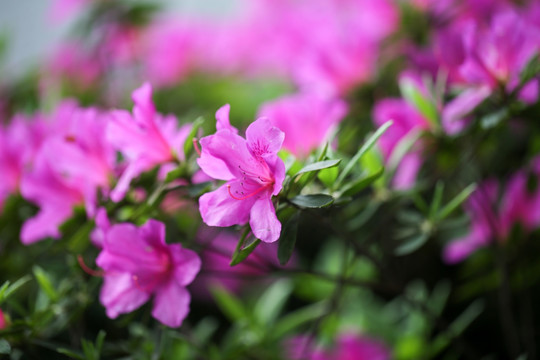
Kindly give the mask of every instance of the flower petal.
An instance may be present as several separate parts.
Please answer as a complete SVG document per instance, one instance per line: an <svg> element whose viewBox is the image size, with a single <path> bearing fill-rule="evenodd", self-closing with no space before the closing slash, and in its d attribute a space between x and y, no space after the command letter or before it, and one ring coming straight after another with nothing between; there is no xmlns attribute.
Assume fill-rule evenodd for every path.
<svg viewBox="0 0 540 360"><path fill-rule="evenodd" d="M152 316L164 324L170 327L179 327L189 312L190 294L186 289L174 281L170 281L159 289L156 294L154 299L154 303L152 311Z"/></svg>
<svg viewBox="0 0 540 360"><path fill-rule="evenodd" d="M115 319L119 314L128 313L136 309L146 302L149 298L149 294L148 294L137 287L133 280L131 275L127 273L112 274L105 275L104 283L101 289L100 296L101 303L105 306L107 315L110 318Z"/></svg>
<svg viewBox="0 0 540 360"><path fill-rule="evenodd" d="M286 134L278 128L272 125L272 124L268 118L262 117L250 124L246 131L246 136L247 146L252 155L256 157L265 157L266 155L275 154L280 150Z"/></svg>
<svg viewBox="0 0 540 360"><path fill-rule="evenodd" d="M183 249L180 244L173 244L169 245L170 253L173 260L174 272L174 277L179 285L185 286L191 283L199 272L201 267L201 260L198 255L194 251L187 249Z"/></svg>
<svg viewBox="0 0 540 360"><path fill-rule="evenodd" d="M230 195L227 185L240 186L238 181L234 181L226 184L214 191L201 196L199 202L199 209L204 222L210 226L218 226L223 227L246 223L248 221L250 210L256 199L255 195L244 200L237 200Z"/></svg>
<svg viewBox="0 0 540 360"><path fill-rule="evenodd" d="M277 218L273 204L270 196L269 196L258 199L252 206L250 216L250 225L253 232L256 237L264 242L270 243L279 240L281 229L281 224Z"/></svg>

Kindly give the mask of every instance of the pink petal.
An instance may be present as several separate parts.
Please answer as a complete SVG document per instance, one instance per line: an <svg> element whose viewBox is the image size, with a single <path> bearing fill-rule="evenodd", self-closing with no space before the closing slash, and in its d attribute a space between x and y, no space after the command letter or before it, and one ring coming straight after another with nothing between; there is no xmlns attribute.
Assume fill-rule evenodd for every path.
<svg viewBox="0 0 540 360"><path fill-rule="evenodd" d="M73 211L71 207L68 203L66 206L43 206L37 215L27 220L23 225L21 231L21 240L23 244L27 245L48 237L59 238L60 234L59 227L68 219L72 216Z"/></svg>
<svg viewBox="0 0 540 360"><path fill-rule="evenodd" d="M259 199L252 206L250 216L250 226L255 236L262 241L268 243L276 241L279 239L281 230L281 224L277 218L273 204L269 195Z"/></svg>
<svg viewBox="0 0 540 360"><path fill-rule="evenodd" d="M216 128L218 131L224 129L228 130L236 134L238 133L238 129L234 128L236 127L231 126L229 118L230 108L230 106L231 105L227 104L218 109L215 115L217 120L216 124Z"/></svg>
<svg viewBox="0 0 540 360"><path fill-rule="evenodd" d="M152 312L152 316L164 324L170 327L179 327L189 312L190 294L186 289L178 284L174 281L170 281L159 289L155 295Z"/></svg>
<svg viewBox="0 0 540 360"><path fill-rule="evenodd" d="M182 286L186 286L191 283L199 272L201 267L201 260L197 254L193 251L188 249L184 249L178 244L169 245L170 253L171 254L174 268L174 277L177 283Z"/></svg>
<svg viewBox="0 0 540 360"><path fill-rule="evenodd" d="M246 137L247 145L252 155L256 157L269 155L272 154L276 154L281 148L285 137L285 133L273 125L268 118L263 117L250 124L246 131Z"/></svg>
<svg viewBox="0 0 540 360"><path fill-rule="evenodd" d="M105 276L104 283L101 289L100 296L100 300L106 309L107 316L112 319L116 318L119 314L128 313L138 308L148 300L150 296L139 288L134 282L131 275L127 273L120 273L116 274L108 274Z"/></svg>
<svg viewBox="0 0 540 360"><path fill-rule="evenodd" d="M230 194L227 186L233 183L229 182L216 190L202 195L199 200L199 208L203 221L210 226L219 226L223 227L246 223L248 221L251 208L256 199L255 196L242 200L234 199ZM233 182L238 183L240 181L235 181Z"/></svg>

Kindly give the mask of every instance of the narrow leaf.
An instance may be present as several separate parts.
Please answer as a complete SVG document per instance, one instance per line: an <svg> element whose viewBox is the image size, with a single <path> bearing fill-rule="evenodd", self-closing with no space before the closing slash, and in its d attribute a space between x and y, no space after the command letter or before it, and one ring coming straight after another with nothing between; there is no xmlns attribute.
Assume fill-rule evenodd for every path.
<svg viewBox="0 0 540 360"><path fill-rule="evenodd" d="M245 308L241 301L233 294L224 288L220 286L212 286L210 290L215 300L219 307L228 318L232 321L237 321L249 318L248 312Z"/></svg>
<svg viewBox="0 0 540 360"><path fill-rule="evenodd" d="M425 233L421 233L411 238L405 243L395 249L395 254L399 256L407 255L415 251L425 244L429 237L429 235Z"/></svg>
<svg viewBox="0 0 540 360"><path fill-rule="evenodd" d="M244 260L253 252L260 242L260 239L255 239L252 243L247 244L247 238L250 231L248 227L244 232L238 243L231 259L230 266L234 266L240 263Z"/></svg>
<svg viewBox="0 0 540 360"><path fill-rule="evenodd" d="M372 174L362 178L356 180L351 183L344 186L342 192L341 197L353 196L355 195L372 184L381 177L384 172L384 167L381 167L379 170Z"/></svg>
<svg viewBox="0 0 540 360"><path fill-rule="evenodd" d="M442 198L444 190L444 185L443 183L439 181L436 185L432 203L431 204L429 213L429 217L430 219L434 219L441 206Z"/></svg>
<svg viewBox="0 0 540 360"><path fill-rule="evenodd" d="M282 230L281 236L278 243L278 258L281 265L286 265L291 257L294 250L297 236L297 232L300 212L296 212L285 224Z"/></svg>
<svg viewBox="0 0 540 360"><path fill-rule="evenodd" d="M373 147L376 142L393 123L393 121L391 120L385 123L377 129L375 133L367 139L363 145L359 150L347 164L344 169L341 173L337 180L336 188L342 183L345 178L358 162L363 155L369 150Z"/></svg>
<svg viewBox="0 0 540 360"><path fill-rule="evenodd" d="M267 325L273 322L277 318L293 289L293 283L288 279L281 279L272 284L262 295L259 299L255 307L254 312L259 320L263 325Z"/></svg>
<svg viewBox="0 0 540 360"><path fill-rule="evenodd" d="M58 294L54 288L48 274L39 266L35 265L33 268L33 272L41 288L49 298L53 302L57 301L59 297Z"/></svg>
<svg viewBox="0 0 540 360"><path fill-rule="evenodd" d="M295 205L306 208L320 208L325 207L330 205L334 202L334 198L332 196L324 194L313 194L311 195L299 195L295 197L290 200Z"/></svg>
<svg viewBox="0 0 540 360"><path fill-rule="evenodd" d="M476 184L471 184L463 190L446 205L440 210L437 216L437 219L440 220L444 219L460 206L476 189Z"/></svg>
<svg viewBox="0 0 540 360"><path fill-rule="evenodd" d="M294 175L296 176L300 175L304 173L316 171L324 169L336 167L341 161L341 159L337 159L333 160L327 160L314 163L308 165L304 167L299 171Z"/></svg>

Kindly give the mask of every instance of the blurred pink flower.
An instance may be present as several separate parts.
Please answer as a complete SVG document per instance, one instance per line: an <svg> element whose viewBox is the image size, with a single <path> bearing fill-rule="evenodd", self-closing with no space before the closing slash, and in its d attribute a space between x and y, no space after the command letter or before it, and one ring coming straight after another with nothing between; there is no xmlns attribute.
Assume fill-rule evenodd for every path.
<svg viewBox="0 0 540 360"><path fill-rule="evenodd" d="M271 197L280 193L285 174L285 167L283 162L277 155L284 138L284 133L272 125L268 119L261 118L252 123L247 129L245 139L236 134L235 129L230 126L228 118L229 105L225 105L216 113L217 123L217 133L200 139L202 150L198 163L202 170L212 178L227 181L224 185L212 192L204 194L199 201L199 209L203 220L207 225L224 227L249 222L255 237L265 242L273 242L279 239L281 225L277 218Z"/></svg>
<svg viewBox="0 0 540 360"><path fill-rule="evenodd" d="M114 318L121 314L133 311L149 300L153 296L152 316L164 324L171 327L179 327L189 312L190 295L186 288L193 280L199 271L201 262L196 253L177 244L166 245L165 240L165 224L151 219L140 227L127 223L116 224L106 230L102 250L95 263L104 270L104 282L100 295L100 301L106 307L107 316Z"/></svg>
<svg viewBox="0 0 540 360"><path fill-rule="evenodd" d="M339 335L335 344L332 348L328 349L316 345L313 338L305 336L298 336L292 339L286 344L288 352L288 358L292 360L387 360L391 359L391 352L380 340L351 333L345 333Z"/></svg>
<svg viewBox="0 0 540 360"><path fill-rule="evenodd" d="M152 99L152 89L150 84L146 83L132 93L132 97L135 104L132 115L128 111L120 110L112 111L107 130L107 140L125 156L127 166L110 195L111 199L116 202L120 201L128 190L131 180L143 173L159 165L163 165L178 160L184 160L183 145L192 126L187 124L179 128L176 118L172 115L162 116L156 112Z"/></svg>
<svg viewBox="0 0 540 360"><path fill-rule="evenodd" d="M527 175L523 170L511 177L504 190L501 200L497 207L497 200L500 187L494 180L485 181L470 197L466 205L466 210L471 220L469 232L464 236L456 239L446 246L443 256L447 263L456 263L465 259L478 249L486 246L494 241L505 242L515 224L520 224L527 233L540 226L540 191L536 190L531 192L528 188Z"/></svg>
<svg viewBox="0 0 540 360"><path fill-rule="evenodd" d="M495 13L487 28L472 20L457 24L440 32L436 44L436 51L442 65L449 73L453 85L466 89L447 105L442 113L443 121L448 122L459 120L465 116L500 87L509 93L516 89L520 81L520 74L528 62L540 48L540 39L538 31L512 10L508 9ZM538 96L538 84L537 80L532 80L519 93L521 99L527 102L535 101Z"/></svg>
<svg viewBox="0 0 540 360"><path fill-rule="evenodd" d="M1 309L0 310L0 330L2 330L6 328L7 326L7 321L5 315Z"/></svg>
<svg viewBox="0 0 540 360"><path fill-rule="evenodd" d="M428 121L409 104L401 99L389 99L378 100L373 111L373 118L376 125L380 126L389 120L393 120L393 124L380 138L378 144L385 161L389 160L399 143L403 140L414 130L426 130L430 127ZM414 148L404 156L397 169L393 181L394 187L398 189L407 189L413 186L418 172L422 163L422 158L418 147Z"/></svg>
<svg viewBox="0 0 540 360"><path fill-rule="evenodd" d="M0 213L2 212L3 202L10 195L19 192L20 183L23 173L32 163L43 140L46 132L45 125L41 115L37 114L32 117L28 117L21 115L15 115L8 125L0 128L0 172L2 176L0 183Z"/></svg>
<svg viewBox="0 0 540 360"><path fill-rule="evenodd" d="M285 134L285 139L283 143L283 147L299 157L304 158L308 156L311 151L315 149L328 140L328 136L332 129L336 127L345 115L347 111L347 106L345 102L339 99L327 99L314 94L303 93L293 95L285 96L262 105L259 111L259 116L264 116L270 119L272 124L282 130Z"/></svg>
<svg viewBox="0 0 540 360"><path fill-rule="evenodd" d="M115 152L105 139L105 133L107 118L97 110L92 108L85 109L76 107L73 103L65 102L59 105L47 126L47 137L42 143L31 167L23 173L21 184L21 193L23 197L37 204L40 208L39 214L24 223L21 233L23 243L28 244L49 236L56 238L60 235L58 227L72 215L74 206L85 205L88 215L93 217L100 189L106 196L110 187L110 180L114 170L115 160Z"/></svg>

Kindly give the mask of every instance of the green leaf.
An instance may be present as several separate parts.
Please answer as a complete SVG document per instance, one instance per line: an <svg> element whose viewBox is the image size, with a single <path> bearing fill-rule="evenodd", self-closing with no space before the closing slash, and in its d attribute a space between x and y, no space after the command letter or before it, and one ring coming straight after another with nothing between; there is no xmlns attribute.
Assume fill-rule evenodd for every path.
<svg viewBox="0 0 540 360"><path fill-rule="evenodd" d="M315 320L319 318L324 315L327 311L327 303L324 301L317 303L307 306L281 317L272 330L269 334L275 338L278 339L294 330L298 327L302 325L307 322Z"/></svg>
<svg viewBox="0 0 540 360"><path fill-rule="evenodd" d="M460 206L476 189L476 184L471 184L463 190L446 205L439 211L437 215L437 219L440 220L444 219Z"/></svg>
<svg viewBox="0 0 540 360"><path fill-rule="evenodd" d="M248 235L251 229L246 228L236 247L231 259L230 266L234 266L240 263L244 260L253 252L260 242L260 240L256 239L252 242L246 245Z"/></svg>
<svg viewBox="0 0 540 360"><path fill-rule="evenodd" d="M199 116L192 124L191 130L190 131L183 145L184 155L186 159L188 158L193 148L193 140L196 136L197 132L204 122L204 118L200 117Z"/></svg>
<svg viewBox="0 0 540 360"><path fill-rule="evenodd" d="M438 115L437 109L434 103L425 97L418 89L415 83L410 80L406 78L399 82L399 87L402 94L404 98L416 108L420 113L426 117L435 128L439 128L439 124Z"/></svg>
<svg viewBox="0 0 540 360"><path fill-rule="evenodd" d="M431 204L429 213L429 217L430 219L434 219L436 215L440 208L442 200L444 189L444 185L443 183L439 181L436 185L432 203Z"/></svg>
<svg viewBox="0 0 540 360"><path fill-rule="evenodd" d="M415 251L425 244L429 237L429 234L425 233L422 233L412 237L403 244L396 248L395 250L395 254L399 256L407 255Z"/></svg>
<svg viewBox="0 0 540 360"><path fill-rule="evenodd" d="M385 123L377 129L375 133L367 139L363 145L359 150L347 164L344 169L339 176L336 182L336 188L338 188L349 173L356 165L365 153L371 149L375 144L376 142L393 123L393 121L391 120Z"/></svg>
<svg viewBox="0 0 540 360"><path fill-rule="evenodd" d="M4 339L0 339L0 354L10 354L11 352L11 346L8 341Z"/></svg>
<svg viewBox="0 0 540 360"><path fill-rule="evenodd" d="M69 238L68 242L68 249L72 252L78 254L82 253L86 249L89 244L89 236L92 230L94 229L95 225L94 221L88 221L83 225Z"/></svg>
<svg viewBox="0 0 540 360"><path fill-rule="evenodd" d="M300 207L309 208L320 208L325 207L330 205L334 202L334 198L332 196L324 194L313 194L309 195L299 195L289 200L292 202L292 203Z"/></svg>
<svg viewBox="0 0 540 360"><path fill-rule="evenodd" d="M177 167L170 171L166 174L165 183L170 183L175 180L181 177L184 171L185 170L181 167Z"/></svg>
<svg viewBox="0 0 540 360"><path fill-rule="evenodd" d="M254 309L254 312L262 325L267 325L275 321L293 290L293 285L290 279L282 279L273 283L260 297Z"/></svg>
<svg viewBox="0 0 540 360"><path fill-rule="evenodd" d="M308 165L304 167L294 175L296 176L300 175L304 173L316 171L324 169L332 168L338 166L341 161L341 159L337 159L333 160L327 160L314 163Z"/></svg>
<svg viewBox="0 0 540 360"><path fill-rule="evenodd" d="M488 114L484 116L480 119L480 123L481 127L485 130L490 129L496 126L506 119L509 115L509 110L508 108L504 108L497 111Z"/></svg>
<svg viewBox="0 0 540 360"><path fill-rule="evenodd" d="M57 348L56 351L61 354L65 355L71 358L81 360L85 360L84 356L81 354L66 348Z"/></svg>
<svg viewBox="0 0 540 360"><path fill-rule="evenodd" d="M348 184L343 187L342 192L340 196L343 197L353 196L357 194L364 189L372 184L376 181L383 175L384 171L384 167L381 167L379 170L372 174L362 178L356 180Z"/></svg>
<svg viewBox="0 0 540 360"><path fill-rule="evenodd" d="M5 301L8 297L26 283L31 280L31 275L27 275L19 279L12 284L10 286L10 282L6 281L0 288L0 304Z"/></svg>
<svg viewBox="0 0 540 360"><path fill-rule="evenodd" d="M39 266L35 265L33 268L33 272L41 288L45 293L51 301L56 302L59 298L58 294L54 288L47 272L46 272Z"/></svg>
<svg viewBox="0 0 540 360"><path fill-rule="evenodd" d="M234 321L244 320L249 318L249 314L247 310L239 299L233 294L224 288L220 286L212 286L210 290L218 306L229 319L229 320Z"/></svg>
<svg viewBox="0 0 540 360"><path fill-rule="evenodd" d="M96 352L99 355L101 353L104 341L106 336L106 332L104 330L100 330L96 338L95 346ZM98 357L99 359L99 356Z"/></svg>
<svg viewBox="0 0 540 360"><path fill-rule="evenodd" d="M328 188L333 189L336 180L339 173L339 171L337 167L332 167L334 168L329 168L319 171L318 176L319 180Z"/></svg>
<svg viewBox="0 0 540 360"><path fill-rule="evenodd" d="M525 84L535 77L536 75L540 73L540 54L536 53L529 61L524 68L520 75L521 84Z"/></svg>
<svg viewBox="0 0 540 360"><path fill-rule="evenodd" d="M296 241L299 219L300 212L296 212L285 224L281 232L281 236L278 243L278 258L281 265L286 265L291 257L294 250Z"/></svg>

